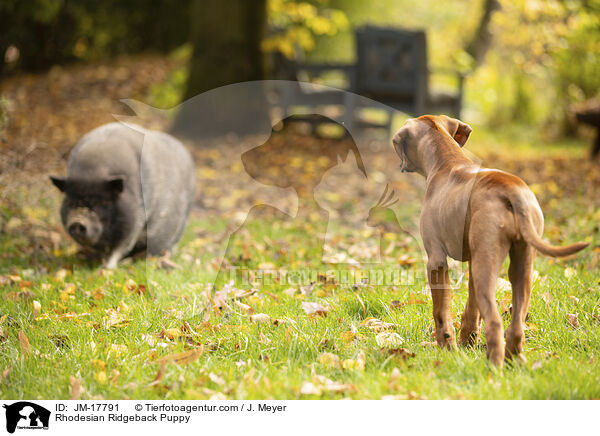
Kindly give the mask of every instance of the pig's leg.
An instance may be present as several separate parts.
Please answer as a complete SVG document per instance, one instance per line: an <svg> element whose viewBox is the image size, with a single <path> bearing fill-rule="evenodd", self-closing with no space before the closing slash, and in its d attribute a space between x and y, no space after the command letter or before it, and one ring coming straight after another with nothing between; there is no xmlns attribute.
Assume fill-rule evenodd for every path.
<svg viewBox="0 0 600 436"><path fill-rule="evenodd" d="M143 234L144 226L144 218L138 217L134 220L134 224L128 229L123 229L124 238L120 240L112 250L105 263L105 267L108 269L115 269L119 261L129 254L133 249L140 238ZM123 221L127 223L127 220Z"/></svg>

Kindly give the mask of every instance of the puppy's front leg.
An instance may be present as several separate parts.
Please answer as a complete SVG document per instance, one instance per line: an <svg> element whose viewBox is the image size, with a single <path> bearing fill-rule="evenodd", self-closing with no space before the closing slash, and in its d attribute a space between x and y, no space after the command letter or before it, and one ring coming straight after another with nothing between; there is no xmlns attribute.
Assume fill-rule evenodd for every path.
<svg viewBox="0 0 600 436"><path fill-rule="evenodd" d="M450 311L452 296L452 290L450 283L446 258L445 254L428 254L429 258L427 267L428 273L428 279L431 290L433 305L433 314L436 327L436 337L438 345L451 349L456 349L456 336L455 329L452 323Z"/></svg>

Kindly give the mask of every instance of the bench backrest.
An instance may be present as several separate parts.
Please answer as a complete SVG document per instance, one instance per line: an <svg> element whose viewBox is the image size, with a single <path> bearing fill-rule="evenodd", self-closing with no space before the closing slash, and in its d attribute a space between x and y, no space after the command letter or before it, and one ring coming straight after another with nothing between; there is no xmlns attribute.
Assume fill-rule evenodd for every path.
<svg viewBox="0 0 600 436"><path fill-rule="evenodd" d="M419 113L424 106L427 98L428 88L428 75L426 37L424 31L411 31L367 26L356 30L356 47L357 53L354 89L357 93L386 103L399 108L409 107Z"/></svg>

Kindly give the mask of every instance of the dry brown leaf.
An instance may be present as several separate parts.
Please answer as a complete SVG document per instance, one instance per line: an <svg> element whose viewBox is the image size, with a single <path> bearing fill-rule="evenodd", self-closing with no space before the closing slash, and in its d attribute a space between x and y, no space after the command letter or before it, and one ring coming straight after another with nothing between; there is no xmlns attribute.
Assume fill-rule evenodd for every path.
<svg viewBox="0 0 600 436"><path fill-rule="evenodd" d="M168 329L164 329L159 332L158 335L159 338L166 339L174 340L184 335L183 334L179 329L174 328L170 328Z"/></svg>
<svg viewBox="0 0 600 436"><path fill-rule="evenodd" d="M18 336L20 347L21 352L24 357L26 357L30 354L31 350L31 346L28 339L24 333L23 331L18 331Z"/></svg>
<svg viewBox="0 0 600 436"><path fill-rule="evenodd" d="M413 293L410 293L407 301L406 301L393 300L391 303L391 307L395 309L401 308L410 305L416 305L427 304L427 301L423 300L424 299L417 298L417 295Z"/></svg>
<svg viewBox="0 0 600 436"><path fill-rule="evenodd" d="M396 328L396 324L384 322L376 318L370 317L365 319L362 323L363 326L368 327L371 331L379 332L385 330L390 330Z"/></svg>
<svg viewBox="0 0 600 436"><path fill-rule="evenodd" d="M574 328L579 328L580 326L580 324L578 320L578 313L567 313L567 318L570 325Z"/></svg>
<svg viewBox="0 0 600 436"><path fill-rule="evenodd" d="M234 303L236 307L244 312L251 314L255 313L254 312L254 309L250 306L239 301L235 300Z"/></svg>
<svg viewBox="0 0 600 436"><path fill-rule="evenodd" d="M148 385L149 387L157 385L161 381L164 376L167 361L160 361L159 364L159 368L155 377L153 381Z"/></svg>
<svg viewBox="0 0 600 436"><path fill-rule="evenodd" d="M194 349L183 352L171 354L160 358L154 362L161 364L164 362L173 362L179 365L186 365L195 361L200 358L203 353L203 346L201 345Z"/></svg>
<svg viewBox="0 0 600 436"><path fill-rule="evenodd" d="M84 390L82 386L82 380L79 378L73 376L69 376L70 388L71 391L70 400L79 400Z"/></svg>
<svg viewBox="0 0 600 436"><path fill-rule="evenodd" d="M323 316L323 317L327 316L328 308L318 303L312 302L303 302L302 304L302 308L306 313L308 315L316 315Z"/></svg>

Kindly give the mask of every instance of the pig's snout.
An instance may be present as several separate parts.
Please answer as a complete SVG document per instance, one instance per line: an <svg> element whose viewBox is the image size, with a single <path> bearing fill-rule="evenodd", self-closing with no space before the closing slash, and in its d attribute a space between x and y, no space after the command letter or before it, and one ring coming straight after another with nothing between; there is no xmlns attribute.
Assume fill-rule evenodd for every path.
<svg viewBox="0 0 600 436"><path fill-rule="evenodd" d="M65 227L70 236L82 245L94 245L100 238L102 231L102 225L94 212L82 209L78 209L70 213L67 218Z"/></svg>
<svg viewBox="0 0 600 436"><path fill-rule="evenodd" d="M75 223L70 224L68 228L68 231L71 236L77 240L81 239L85 239L87 233L87 229L85 225L84 224L79 222L75 222Z"/></svg>

